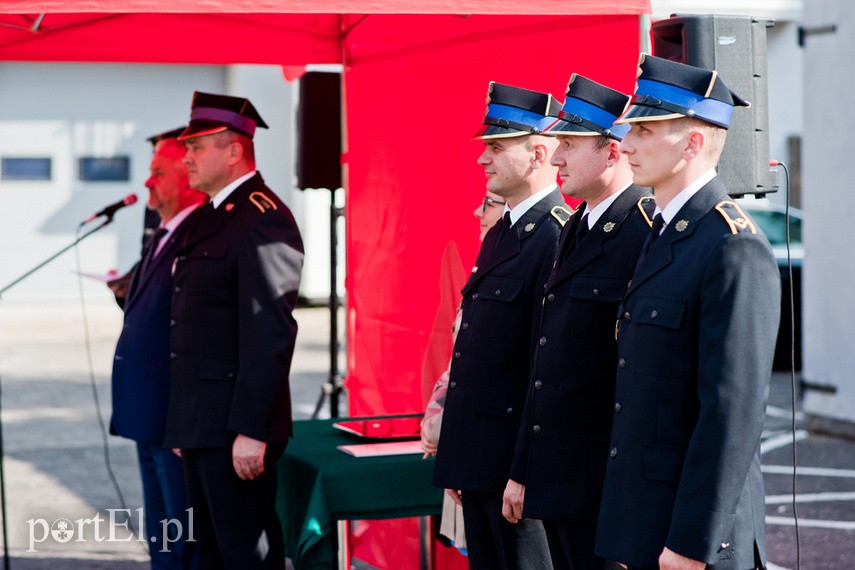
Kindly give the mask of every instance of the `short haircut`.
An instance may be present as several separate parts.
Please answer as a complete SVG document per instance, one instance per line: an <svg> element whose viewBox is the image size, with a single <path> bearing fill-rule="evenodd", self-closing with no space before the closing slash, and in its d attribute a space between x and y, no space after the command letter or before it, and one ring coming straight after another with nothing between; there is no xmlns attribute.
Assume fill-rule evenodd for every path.
<svg viewBox="0 0 855 570"><path fill-rule="evenodd" d="M227 130L214 135L214 145L218 148L223 148L233 143L237 143L241 145L244 157L250 164L255 165L254 141L248 136L232 130Z"/></svg>
<svg viewBox="0 0 855 570"><path fill-rule="evenodd" d="M727 129L722 128L702 120L691 117L683 117L669 121L672 133L684 133L690 130L698 130L702 132L704 136L704 145L702 153L712 158L717 162L721 155L727 135Z"/></svg>

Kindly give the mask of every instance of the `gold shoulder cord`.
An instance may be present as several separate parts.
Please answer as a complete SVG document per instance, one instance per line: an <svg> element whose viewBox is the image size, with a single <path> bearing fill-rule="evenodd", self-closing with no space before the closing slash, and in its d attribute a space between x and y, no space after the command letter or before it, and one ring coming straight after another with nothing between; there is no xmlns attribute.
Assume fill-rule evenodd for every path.
<svg viewBox="0 0 855 570"><path fill-rule="evenodd" d="M716 205L716 209L723 217L728 224L733 235L737 234L744 231L749 231L753 234L757 234L757 228L749 217L736 202L729 200L723 200Z"/></svg>
<svg viewBox="0 0 855 570"><path fill-rule="evenodd" d="M653 196L642 196L637 203L637 206L649 227L653 228L652 227L653 223L652 219L650 215L655 209L655 204ZM647 210L652 204L653 208L649 214Z"/></svg>
<svg viewBox="0 0 855 570"><path fill-rule="evenodd" d="M559 205L553 207L550 212L553 217L557 220L562 227L567 223L572 216L576 213L577 209L571 210L564 206Z"/></svg>
<svg viewBox="0 0 855 570"><path fill-rule="evenodd" d="M252 192L249 197L250 201L263 213L269 210L276 210L277 208L276 204L271 201L268 197L261 192Z"/></svg>

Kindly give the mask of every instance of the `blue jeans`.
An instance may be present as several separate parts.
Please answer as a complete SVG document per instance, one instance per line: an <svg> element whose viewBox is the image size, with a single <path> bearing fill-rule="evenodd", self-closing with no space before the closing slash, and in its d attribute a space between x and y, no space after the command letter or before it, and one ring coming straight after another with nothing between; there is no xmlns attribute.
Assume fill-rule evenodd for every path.
<svg viewBox="0 0 855 570"><path fill-rule="evenodd" d="M186 542L189 531L186 495L183 474L182 460L169 449L161 446L137 443L137 449L140 468L144 500L145 534L148 541L152 570L196 570L199 566L194 542ZM164 534L165 530L170 541L175 541L164 545ZM180 536L177 524L163 522L172 520L180 523Z"/></svg>

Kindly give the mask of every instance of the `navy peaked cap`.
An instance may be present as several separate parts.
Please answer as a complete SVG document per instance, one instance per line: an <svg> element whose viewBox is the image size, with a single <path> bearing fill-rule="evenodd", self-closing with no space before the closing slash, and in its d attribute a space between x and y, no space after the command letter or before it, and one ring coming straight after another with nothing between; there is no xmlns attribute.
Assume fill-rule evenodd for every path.
<svg viewBox="0 0 855 570"><path fill-rule="evenodd" d="M730 126L733 107L738 106L747 107L751 104L730 90L715 70L709 70L641 53L639 63L636 90L629 108L617 123L627 123L642 121L671 119L683 116L692 117L726 129Z"/></svg>
<svg viewBox="0 0 855 570"><path fill-rule="evenodd" d="M507 138L541 133L557 118L562 105L550 94L511 86L491 81L488 91L487 106L483 126L473 138L478 139Z"/></svg>
<svg viewBox="0 0 855 570"><path fill-rule="evenodd" d="M604 136L620 141L630 129L629 125L615 125L614 123L626 109L630 100L630 96L574 73L569 80L564 106L559 115L559 120L554 122L547 130L545 134L555 135Z"/></svg>
<svg viewBox="0 0 855 570"><path fill-rule="evenodd" d="M146 140L154 146L163 140L170 139L177 139L183 132L186 128L186 126L183 126L176 129L171 130L156 134L149 137Z"/></svg>
<svg viewBox="0 0 855 570"><path fill-rule="evenodd" d="M183 131L179 138L183 140L190 138L213 134L227 130L236 131L252 138L257 127L269 128L248 99L224 95L206 93L196 91L194 95L191 107L191 116L188 127Z"/></svg>

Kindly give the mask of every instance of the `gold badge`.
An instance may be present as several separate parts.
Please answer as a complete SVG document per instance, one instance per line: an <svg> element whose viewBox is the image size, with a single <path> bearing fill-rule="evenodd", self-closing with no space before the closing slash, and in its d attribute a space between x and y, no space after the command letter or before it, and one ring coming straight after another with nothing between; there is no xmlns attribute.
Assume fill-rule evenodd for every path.
<svg viewBox="0 0 855 570"><path fill-rule="evenodd" d="M531 232L535 227L535 223L528 223L524 228L525 231L527 232Z"/></svg>
<svg viewBox="0 0 855 570"><path fill-rule="evenodd" d="M675 228L677 232L682 232L687 229L689 222L686 220L680 220L675 224Z"/></svg>
<svg viewBox="0 0 855 570"><path fill-rule="evenodd" d="M607 222L603 227L603 231L607 233L611 232L614 228L616 223L612 222Z"/></svg>

